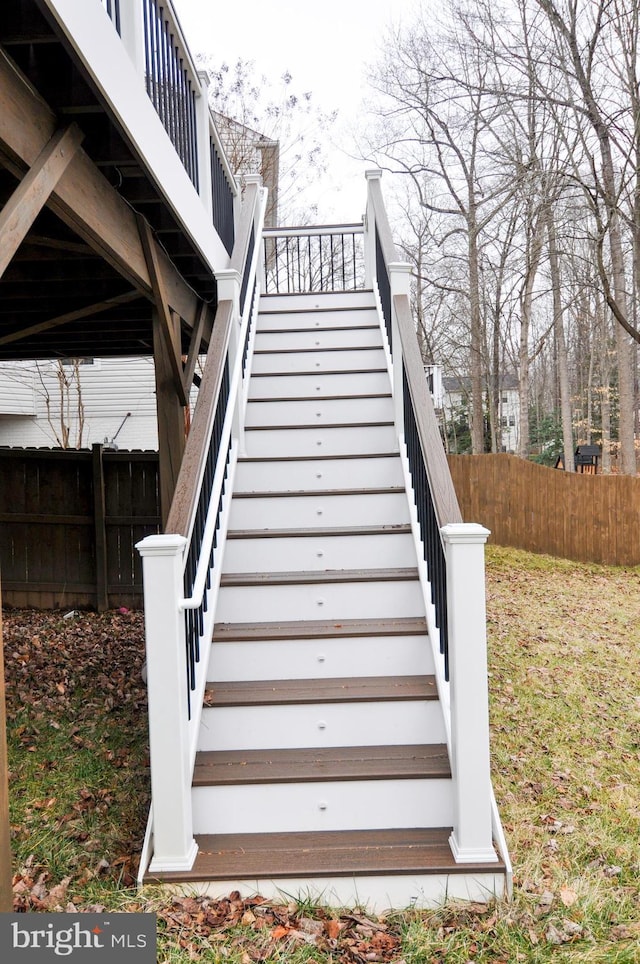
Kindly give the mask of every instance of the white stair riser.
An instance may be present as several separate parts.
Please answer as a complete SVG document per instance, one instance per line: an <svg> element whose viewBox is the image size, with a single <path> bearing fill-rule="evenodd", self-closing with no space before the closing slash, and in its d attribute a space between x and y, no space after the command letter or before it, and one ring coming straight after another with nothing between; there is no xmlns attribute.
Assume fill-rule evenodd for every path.
<svg viewBox="0 0 640 964"><path fill-rule="evenodd" d="M403 581L348 583L332 583L316 585L278 585L235 587L224 587L220 590L215 618L222 623L329 619L330 620L424 616L424 605L419 581Z"/></svg>
<svg viewBox="0 0 640 964"><path fill-rule="evenodd" d="M361 493L350 495L329 495L323 494L298 496L233 498L231 503L229 529L259 529L306 528L353 525L371 525L378 524L395 525L409 522L409 510L405 492L395 493Z"/></svg>
<svg viewBox="0 0 640 964"><path fill-rule="evenodd" d="M396 745L415 743L444 743L445 737L441 708L438 700L366 702L212 708L203 708L198 746L200 750L215 750Z"/></svg>
<svg viewBox="0 0 640 964"><path fill-rule="evenodd" d="M318 351L302 352L269 352L265 354L253 354L252 372L275 374L297 373L350 372L377 370L385 367L385 357L382 347L370 350Z"/></svg>
<svg viewBox="0 0 640 964"><path fill-rule="evenodd" d="M265 350L269 351L317 349L350 348L356 350L363 347L382 347L382 337L380 329L377 325L371 328L362 327L356 328L325 329L318 326L306 331L295 330L283 331L266 331L258 329L255 341L255 350L260 351Z"/></svg>
<svg viewBox="0 0 640 964"><path fill-rule="evenodd" d="M412 533L390 534L382 535L328 536L227 539L224 560L224 571L236 573L299 571L314 571L416 566L416 556Z"/></svg>
<svg viewBox="0 0 640 964"><path fill-rule="evenodd" d="M371 307L374 303L374 297L371 290L360 290L334 293L267 294L262 295L260 301L260 311L313 311L318 308L342 308Z"/></svg>
<svg viewBox="0 0 640 964"><path fill-rule="evenodd" d="M312 900L320 905L340 909L365 905L369 913L384 914L390 908L411 908L419 909L440 908L450 900L484 903L493 898L500 899L507 896L506 875L489 871L485 873L478 872L446 874L382 874L375 876L284 877L269 879L203 881L188 884L188 893L206 896L212 900L225 898L233 891L238 891L243 898L249 898L258 893L266 899L281 903L298 898L302 903Z"/></svg>
<svg viewBox="0 0 640 964"><path fill-rule="evenodd" d="M247 457L316 457L323 456L376 454L395 451L398 447L396 432L393 425L361 426L328 428L320 426L307 429L273 429L258 431L247 431L244 436Z"/></svg>
<svg viewBox="0 0 640 964"><path fill-rule="evenodd" d="M321 330L341 328L350 329L380 325L376 308L356 308L352 310L329 310L318 313L313 311L277 312L266 311L261 308L258 318L257 328L258 332L290 330Z"/></svg>
<svg viewBox="0 0 640 964"><path fill-rule="evenodd" d="M402 486L404 481L400 459L396 457L379 457L328 459L309 459L298 461L284 461L238 462L233 490L240 493L253 492L319 490L369 487Z"/></svg>
<svg viewBox="0 0 640 964"><path fill-rule="evenodd" d="M270 398L317 398L337 396L349 396L355 394L384 394L390 391L389 373L385 371L327 374L319 372L309 374L263 375L251 379L249 389L249 399Z"/></svg>
<svg viewBox="0 0 640 964"><path fill-rule="evenodd" d="M358 678L364 675L368 677L400 675L425 675L435 673L431 646L426 636L413 635L392 637L369 636L349 638L306 639L218 642L213 644L210 651L208 679L214 681L273 680L285 678L304 679Z"/></svg>
<svg viewBox="0 0 640 964"><path fill-rule="evenodd" d="M282 426L340 424L348 424L368 422L392 421L394 414L392 398L384 396L361 399L319 399L261 402L249 401L246 411L245 426Z"/></svg>
<svg viewBox="0 0 640 964"><path fill-rule="evenodd" d="M302 832L450 826L453 822L451 781L446 779L341 781L323 783L247 785L228 787L199 787L192 790L194 830L195 834L216 833L237 833Z"/></svg>

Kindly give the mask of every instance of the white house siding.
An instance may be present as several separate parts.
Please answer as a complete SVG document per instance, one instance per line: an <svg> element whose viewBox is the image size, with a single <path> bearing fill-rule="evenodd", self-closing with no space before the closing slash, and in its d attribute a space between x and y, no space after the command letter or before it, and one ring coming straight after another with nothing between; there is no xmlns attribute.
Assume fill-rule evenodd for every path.
<svg viewBox="0 0 640 964"><path fill-rule="evenodd" d="M84 426L80 446L88 447L95 443L109 444L117 434L115 443L119 449L158 449L154 371L152 358L137 358L101 359L79 366L82 404L84 409ZM0 362L0 445L28 447L49 447L58 445L54 429L60 434L60 390L57 375L57 362L29 362ZM78 441L78 401L74 382L71 383L68 423L70 430L70 446L75 447ZM50 421L47 412L47 393L50 400ZM74 368L68 365L65 370L71 377Z"/></svg>
<svg viewBox="0 0 640 964"><path fill-rule="evenodd" d="M518 451L520 402L519 392L517 388L517 379L512 375L506 375L499 393L498 404L498 414L501 450L510 453L514 453ZM444 393L443 398L443 411L446 425L461 409L469 410L471 405L469 380L450 376L443 378ZM461 382L465 383L466 391L462 391Z"/></svg>

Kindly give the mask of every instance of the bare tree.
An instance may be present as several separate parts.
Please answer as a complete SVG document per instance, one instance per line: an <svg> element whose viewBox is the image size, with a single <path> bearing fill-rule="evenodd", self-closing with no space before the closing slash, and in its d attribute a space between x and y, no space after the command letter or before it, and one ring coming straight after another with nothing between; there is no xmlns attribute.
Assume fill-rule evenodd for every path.
<svg viewBox="0 0 640 964"><path fill-rule="evenodd" d="M237 174L260 173L265 182L278 187L278 224L305 224L313 220L315 213L309 189L314 186L325 169L325 154L321 135L335 120L337 112L322 111L315 103L312 92L296 90L292 76L286 69L275 82L258 73L254 61L240 59L234 64L216 62L211 57L200 59L210 78L209 101L216 118L216 125L232 169Z"/></svg>

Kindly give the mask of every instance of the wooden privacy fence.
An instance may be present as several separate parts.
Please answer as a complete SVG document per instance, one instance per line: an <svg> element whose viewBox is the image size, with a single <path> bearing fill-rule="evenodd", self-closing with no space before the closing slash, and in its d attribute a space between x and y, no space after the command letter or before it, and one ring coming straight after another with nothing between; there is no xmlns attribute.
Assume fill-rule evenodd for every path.
<svg viewBox="0 0 640 964"><path fill-rule="evenodd" d="M111 452L97 445L91 450L0 449L0 563L4 604L17 607L54 608L92 607L101 610L122 606L136 608L142 605L142 566L135 544L147 535L159 531L158 456L156 452Z"/></svg>
<svg viewBox="0 0 640 964"><path fill-rule="evenodd" d="M449 456L448 460L464 520L480 523L492 531L491 542L579 561L616 565L640 565L640 477L577 474L549 468L505 454L474 456Z"/></svg>

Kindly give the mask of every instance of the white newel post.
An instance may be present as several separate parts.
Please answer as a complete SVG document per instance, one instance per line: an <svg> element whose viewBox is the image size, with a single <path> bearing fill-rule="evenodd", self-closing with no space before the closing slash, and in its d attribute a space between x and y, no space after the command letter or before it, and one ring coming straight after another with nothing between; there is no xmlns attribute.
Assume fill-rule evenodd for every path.
<svg viewBox="0 0 640 964"><path fill-rule="evenodd" d="M228 355L230 376L233 371L238 351L243 350L240 341L240 328L242 321L240 310L240 297L242 277L236 269L224 269L216 273L218 296L218 301L231 301L233 305L233 314L229 339ZM229 400L229 404L233 406L234 413L231 432L232 438L237 440L240 454L244 453L244 437L241 406L239 402L242 392L242 386L239 384L237 397Z"/></svg>
<svg viewBox="0 0 640 964"><path fill-rule="evenodd" d="M405 262L394 262L388 264L388 268L391 299L391 319L393 366L393 387L394 413L396 428L400 438L404 437L404 397L402 353L402 348L396 313L393 300L395 295L404 295L410 299L411 264Z"/></svg>
<svg viewBox="0 0 640 964"><path fill-rule="evenodd" d="M150 872L192 869L198 850L193 834L191 796L191 783L184 616L179 606L183 596L183 557L186 540L183 536L167 534L149 536L136 545L142 557L145 610L145 623L149 717L151 786L152 794L154 855L150 865Z"/></svg>
<svg viewBox="0 0 640 964"><path fill-rule="evenodd" d="M481 862L494 862L498 860L492 841L492 831L487 659L484 548L489 531L479 524L448 524L441 529L445 547L446 558L451 718L452 772L454 791L454 827L449 841L455 860L460 863Z"/></svg>
<svg viewBox="0 0 640 964"><path fill-rule="evenodd" d="M373 279L376 274L376 243L375 220L375 212L371 195L371 186L373 181L380 181L382 174L381 169L370 169L365 172L365 176L367 181L367 204L364 224L365 232L364 236L365 250L365 284L367 288L371 288L373 284Z"/></svg>
<svg viewBox="0 0 640 964"><path fill-rule="evenodd" d="M128 1L120 5L120 19L121 39L143 83L146 73L145 37L143 14L143 3Z"/></svg>

